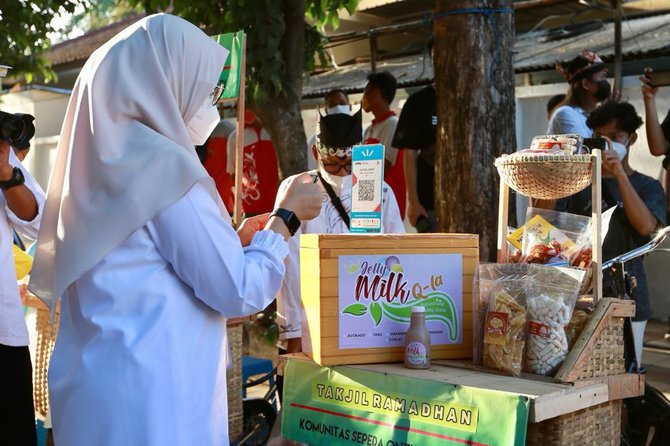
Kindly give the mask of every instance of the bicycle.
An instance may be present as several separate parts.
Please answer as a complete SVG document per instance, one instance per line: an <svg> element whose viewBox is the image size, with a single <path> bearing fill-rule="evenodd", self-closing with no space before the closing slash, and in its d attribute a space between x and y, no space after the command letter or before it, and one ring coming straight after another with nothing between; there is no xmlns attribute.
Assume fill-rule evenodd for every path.
<svg viewBox="0 0 670 446"><path fill-rule="evenodd" d="M270 437L271 431L277 416L276 406L277 400L277 394L276 377L277 367L269 372L257 379L243 383L243 388L247 389L270 380L270 378L275 378L263 398L243 398L243 433L242 438L234 445L239 446L256 446L265 445Z"/></svg>
<svg viewBox="0 0 670 446"><path fill-rule="evenodd" d="M624 400L625 423L621 432L621 445L644 445L653 446L670 445L670 401L657 389L645 382L645 390L644 395ZM612 289L615 297L622 299L630 299L630 294L633 287L632 278L627 275L624 263L656 250L670 233L670 225L659 231L653 239L646 244L603 263L602 270L609 273L612 279ZM646 372L637 363L630 319L628 317L624 324L624 350L626 371L630 373L642 373Z"/></svg>

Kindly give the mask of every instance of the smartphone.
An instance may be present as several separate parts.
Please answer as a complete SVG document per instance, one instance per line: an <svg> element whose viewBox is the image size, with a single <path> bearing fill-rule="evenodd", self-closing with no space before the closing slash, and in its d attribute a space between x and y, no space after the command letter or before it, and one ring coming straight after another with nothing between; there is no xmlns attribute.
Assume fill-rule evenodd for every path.
<svg viewBox="0 0 670 446"><path fill-rule="evenodd" d="M650 83L652 87L657 87L666 86L670 85L670 72L666 71L659 72L653 71L645 74L648 79L650 79Z"/></svg>
<svg viewBox="0 0 670 446"><path fill-rule="evenodd" d="M593 150L598 149L602 151L607 149L606 139L598 137L593 138L584 138L582 145L582 148L586 148L589 154Z"/></svg>

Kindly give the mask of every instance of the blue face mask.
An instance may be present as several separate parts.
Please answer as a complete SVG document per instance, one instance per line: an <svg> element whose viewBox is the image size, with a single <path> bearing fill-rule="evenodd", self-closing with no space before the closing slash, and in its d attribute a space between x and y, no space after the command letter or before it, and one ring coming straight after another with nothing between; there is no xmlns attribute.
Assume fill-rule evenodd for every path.
<svg viewBox="0 0 670 446"><path fill-rule="evenodd" d="M326 109L326 111L328 115L339 114L349 114L350 110L350 106L348 105L335 105L337 106L330 107Z"/></svg>

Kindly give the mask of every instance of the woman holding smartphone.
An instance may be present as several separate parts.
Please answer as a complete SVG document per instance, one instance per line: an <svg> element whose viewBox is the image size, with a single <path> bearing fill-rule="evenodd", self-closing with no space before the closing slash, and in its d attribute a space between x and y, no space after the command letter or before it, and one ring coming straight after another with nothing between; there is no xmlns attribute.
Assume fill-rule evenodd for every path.
<svg viewBox="0 0 670 446"><path fill-rule="evenodd" d="M670 110L667 114L662 124L659 119L656 103L656 95L660 86L664 84L656 82L656 75L651 68L645 68L644 75L640 77L645 110L645 126L649 149L650 153L655 156L664 156L663 165L665 172L663 182L666 198L666 206L670 205L670 176L668 173L668 166L670 163L670 154L668 153L670 148Z"/></svg>
<svg viewBox="0 0 670 446"><path fill-rule="evenodd" d="M640 78L645 110L645 126L649 150L652 155L657 156L664 156L663 162L664 174L662 183L664 188L666 209L670 209L670 174L668 170L670 163L670 109L662 123L660 123L656 103L656 95L660 86L670 85L667 79L663 79L650 68L645 68L644 73ZM670 339L670 327L665 335L665 339ZM667 216L670 217L670 211Z"/></svg>

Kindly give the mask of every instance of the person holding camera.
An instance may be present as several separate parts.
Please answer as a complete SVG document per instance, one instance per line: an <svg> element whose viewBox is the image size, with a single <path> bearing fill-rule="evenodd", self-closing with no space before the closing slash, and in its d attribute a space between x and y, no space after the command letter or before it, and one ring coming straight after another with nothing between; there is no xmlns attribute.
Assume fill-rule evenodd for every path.
<svg viewBox="0 0 670 446"><path fill-rule="evenodd" d="M656 105L656 95L660 86L651 79L653 71L651 68L645 68L644 73L640 78L645 111L645 126L648 144L650 153L655 156L664 156L662 164L664 169L663 184L666 208L670 209L670 111L669 109L664 120L660 122ZM670 339L670 327L664 335L665 340ZM670 221L670 210L666 216L666 220Z"/></svg>
<svg viewBox="0 0 670 446"><path fill-rule="evenodd" d="M29 446L36 444L36 433L32 381L32 368L29 347L29 338L18 288L12 249L13 229L31 238L37 238L45 197L41 188L25 168L20 163L8 141L0 139L0 200L2 204L0 222L0 417L0 444ZM3 114L3 126L20 127L22 123L14 120L11 115ZM10 141L14 145L21 146L15 141Z"/></svg>
<svg viewBox="0 0 670 446"><path fill-rule="evenodd" d="M602 151L602 187L603 211L616 207L612 215L606 236L603 242L603 257L605 261L632 250L648 242L653 232L666 224L666 210L662 187L658 181L635 170L629 164L630 147L637 141L637 130L642 124L642 119L638 116L634 107L630 103L608 101L593 111L586 122L594 131L595 136L605 139L607 150ZM636 304L636 311L632 326L638 367L641 362L643 336L646 323L651 314L647 280L642 258L638 258L626 264L627 273L635 279L636 285L630 293ZM591 187L565 199L559 200L554 209L558 211L591 216ZM604 279L605 291L609 282Z"/></svg>
<svg viewBox="0 0 670 446"><path fill-rule="evenodd" d="M289 239L303 220L314 218L321 210L321 194L307 174L278 196L275 211L244 222L236 231L211 179L197 157L195 147L204 143L220 120L216 105L223 93L223 83L218 83L228 52L196 26L170 14L155 14L137 21L95 51L86 62L75 84L65 118L52 173L29 289L52 307L60 297L60 327L49 370L49 389L55 444L63 446L165 446L209 446L229 444L226 369L230 359L226 331L226 318L246 316L262 310L272 301L283 279ZM128 62L142 60L141 70Z"/></svg>
<svg viewBox="0 0 670 446"><path fill-rule="evenodd" d="M641 86L645 109L645 126L648 144L650 153L655 156L664 156L663 163L663 167L665 171L664 179L664 183L666 206L670 207L670 175L668 171L670 160L670 109L661 124L658 114L656 104L656 95L660 86L654 86L649 76L653 73L652 68L645 68L644 75L640 76Z"/></svg>

